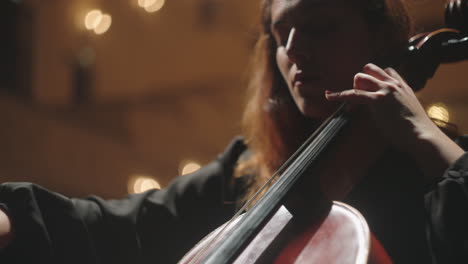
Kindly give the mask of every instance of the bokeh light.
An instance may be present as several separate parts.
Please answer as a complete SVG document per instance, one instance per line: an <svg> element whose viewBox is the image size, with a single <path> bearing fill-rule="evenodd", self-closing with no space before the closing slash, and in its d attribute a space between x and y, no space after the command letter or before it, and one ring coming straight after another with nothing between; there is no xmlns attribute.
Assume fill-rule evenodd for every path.
<svg viewBox="0 0 468 264"><path fill-rule="evenodd" d="M165 2L165 0L138 0L138 5L143 8L148 12L155 12L159 10L164 6Z"/></svg>
<svg viewBox="0 0 468 264"><path fill-rule="evenodd" d="M85 17L84 22L86 29L91 30L89 31L94 31L94 33L99 35L104 33L108 31L112 23L112 17L108 14L104 14L101 10L95 9L88 12Z"/></svg>
<svg viewBox="0 0 468 264"><path fill-rule="evenodd" d="M99 35L104 33L107 32L110 27L112 23L112 19L110 15L106 14L103 14L100 23L94 28L94 32Z"/></svg>
<svg viewBox="0 0 468 264"><path fill-rule="evenodd" d="M201 168L201 165L198 163L194 161L186 160L181 163L179 167L179 171L180 175L185 175L196 171Z"/></svg>
<svg viewBox="0 0 468 264"><path fill-rule="evenodd" d="M131 176L129 181L128 184L128 192L132 194L133 193L141 193L151 189L161 189L161 187L159 183L152 177L144 175L135 175Z"/></svg>
<svg viewBox="0 0 468 264"><path fill-rule="evenodd" d="M430 118L438 120L444 122L448 123L450 120L450 114L448 109L446 105L442 103L437 103L432 105L427 108L427 114L428 114Z"/></svg>
<svg viewBox="0 0 468 264"><path fill-rule="evenodd" d="M87 13L84 21L86 29L90 30L94 30L99 24L101 22L102 16L102 12L99 10L95 9Z"/></svg>

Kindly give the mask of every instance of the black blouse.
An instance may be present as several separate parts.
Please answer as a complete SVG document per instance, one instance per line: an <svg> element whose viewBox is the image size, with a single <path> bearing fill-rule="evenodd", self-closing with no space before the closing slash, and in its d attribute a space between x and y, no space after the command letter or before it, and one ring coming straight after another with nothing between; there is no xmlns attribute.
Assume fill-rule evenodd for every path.
<svg viewBox="0 0 468 264"><path fill-rule="evenodd" d="M237 200L242 190L242 179L232 182L233 167L245 148L241 138L236 138L217 159L193 174L177 178L165 189L148 191L144 193L132 195L120 200L103 200L98 197L90 197L82 199L68 198L30 183L7 183L0 185L0 205L12 220L16 239L0 254L0 263L175 263L198 241L215 228L225 222L235 213ZM362 213L368 222L371 230L387 250L395 263L430 263L431 259L436 263L468 263L468 168L468 153L463 156L441 177L440 181L431 186L422 186L422 174L408 157L395 151L387 151L344 201Z"/></svg>

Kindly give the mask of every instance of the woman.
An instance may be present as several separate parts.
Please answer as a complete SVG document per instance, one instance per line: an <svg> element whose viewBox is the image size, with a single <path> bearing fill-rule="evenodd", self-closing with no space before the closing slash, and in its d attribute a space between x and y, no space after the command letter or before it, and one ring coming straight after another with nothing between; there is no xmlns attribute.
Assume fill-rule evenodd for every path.
<svg viewBox="0 0 468 264"><path fill-rule="evenodd" d="M430 258L425 233L424 195L430 190L429 186L440 179L445 169L462 155L463 151L445 135L429 120L411 89L393 69L383 69L367 62L378 61L385 65L381 58L387 58L392 52L406 47L411 31L410 22L402 1L289 1L275 0L263 2L262 31L257 48L256 78L252 79L251 98L245 116L247 142L254 155L236 169L239 176L253 170L258 176L254 178L250 193L263 183L292 153L316 125L334 111L338 101L366 105L368 113L361 115L359 122L363 124L351 131L353 140L345 145L359 149L359 156L345 148L333 153L335 163L342 164L347 178L362 177L361 182L348 193L350 187L330 177L322 179L322 190L332 198L341 199L357 208L369 222L371 229L397 263L428 263ZM345 174L337 169L325 175Z"/></svg>
<svg viewBox="0 0 468 264"><path fill-rule="evenodd" d="M226 152L213 162L194 174L176 179L167 189L132 196L119 201L104 201L95 197L84 199L69 199L32 185L10 184L0 186L0 200L7 215L3 221L4 239L13 236L2 257L18 262L34 260L79 263L175 262L199 239L234 214L237 202L241 203L265 181L318 125L343 102L364 106L352 111L358 113L347 136L346 144L341 145L330 163L339 163L339 168L324 174L354 178L358 184L352 188L335 177L321 177L320 190L330 198L343 200L355 207L365 216L372 230L396 263L427 263L432 260L425 229L428 217L432 220L428 228L435 259L444 263L465 257L462 244L449 244L455 241L444 233L449 218L438 215L440 207L451 213L453 208L444 206L451 201L438 199L438 193L460 194L457 199L464 199L468 203L462 176L457 179L442 174L450 165L455 164L448 172L462 175L468 166L463 150L437 128L426 115L411 89L395 70L382 68L368 62L380 62L393 51L404 47L410 34L410 23L401 0L263 0L262 5L262 29L257 46L248 105L245 112L245 141L250 149L246 152L242 139L236 139ZM459 190L447 192L444 186L458 186ZM31 251L28 255L17 253ZM14 233L8 227L11 222Z"/></svg>

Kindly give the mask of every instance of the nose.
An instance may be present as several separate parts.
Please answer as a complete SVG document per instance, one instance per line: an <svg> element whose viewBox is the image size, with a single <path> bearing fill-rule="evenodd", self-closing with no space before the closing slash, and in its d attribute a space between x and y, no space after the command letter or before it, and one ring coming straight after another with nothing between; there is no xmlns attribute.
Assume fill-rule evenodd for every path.
<svg viewBox="0 0 468 264"><path fill-rule="evenodd" d="M311 47L308 47L305 35L295 28L294 27L290 30L286 45L286 52L289 59L291 63L300 64L307 61L310 57Z"/></svg>

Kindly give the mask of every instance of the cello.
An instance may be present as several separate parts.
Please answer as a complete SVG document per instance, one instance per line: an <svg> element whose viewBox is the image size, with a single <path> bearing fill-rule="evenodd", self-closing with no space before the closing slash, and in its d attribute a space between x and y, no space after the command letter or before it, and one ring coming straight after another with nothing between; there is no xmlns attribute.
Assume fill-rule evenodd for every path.
<svg viewBox="0 0 468 264"><path fill-rule="evenodd" d="M266 192L247 213L238 216L203 240L182 259L180 263L301 263L364 263L368 262L387 263L392 262L377 241L370 233L359 213L343 204L325 199L317 189L306 194L309 201L314 201L313 210L306 210L296 207L294 202L286 201L290 194L300 190L304 182L304 175L317 164L318 158L326 152L347 127L353 117L343 104L337 111L320 126L292 159L274 175L272 179L281 174ZM417 74L404 76L408 83L417 90L423 87L426 80L432 76L439 63L450 62L465 59L467 47L464 35L455 29L445 29L417 36L411 39L409 47L404 51L393 57L410 61L401 68L418 66ZM452 6L459 4L460 8L464 7L461 1L451 1ZM460 59L454 51L465 51L457 54L463 54ZM287 238L289 242L285 243L283 238ZM358 250L345 251L354 248Z"/></svg>

